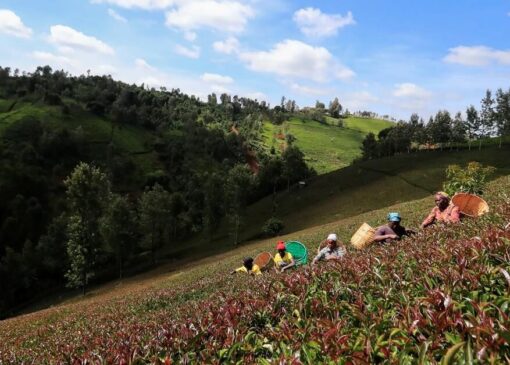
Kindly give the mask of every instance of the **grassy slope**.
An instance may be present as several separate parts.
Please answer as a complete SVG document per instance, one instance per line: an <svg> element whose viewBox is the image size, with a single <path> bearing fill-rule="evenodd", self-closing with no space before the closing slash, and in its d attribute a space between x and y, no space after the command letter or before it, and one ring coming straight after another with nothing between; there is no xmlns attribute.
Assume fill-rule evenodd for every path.
<svg viewBox="0 0 510 365"><path fill-rule="evenodd" d="M354 117L350 117L346 119L343 119L344 127L340 128L335 125L336 121L332 118L327 118L327 124L322 124L318 122L309 120L302 120L298 118L292 118L282 126L275 126L270 123L264 123L264 142L269 147L282 148L282 140L275 138L275 135L287 131L296 137L296 144L305 154L305 158L310 166L314 167L320 175L349 165L351 161L360 156L360 149L361 143L367 133L372 132L376 134L381 130L390 126L393 123L386 121L373 119Z"/></svg>
<svg viewBox="0 0 510 365"><path fill-rule="evenodd" d="M60 128L65 127L72 130L82 128L86 140L92 145L92 151L100 160L106 158L106 147L109 141L111 132L111 123L106 119L84 111L80 107L71 105L71 113L67 115L63 114L60 107L50 106L39 103L17 102L12 110L7 113L7 109L14 103L10 100L0 99L0 133L9 125L18 121L28 116L37 118L45 125L51 128ZM115 147L122 152L130 155L142 175L155 170L159 165L155 153L151 152L153 135L143 129L130 126L115 128L113 139Z"/></svg>
<svg viewBox="0 0 510 365"><path fill-rule="evenodd" d="M263 250L273 251L274 239L261 241L236 251L210 258L173 272L168 272L169 267L162 267L158 270L138 277L107 285L86 296L46 310L0 322L0 352L15 349L27 356L51 356L53 350L58 356L61 352L57 348L60 342L61 331L76 335L76 341L80 342L85 341L79 331L85 332L87 338L95 341L107 334L117 333L121 336L120 328L127 325L134 327L147 328L146 336L139 340L143 342L159 333L158 326L164 325L154 320L156 317L171 322L178 308L192 306L191 302L207 298L218 293L226 294L239 292L244 289L236 289L244 286L245 277L231 277L226 274L231 268L237 266L243 256L252 255ZM399 210L406 218L405 225L417 225L430 208L431 202L428 198L404 203L301 231L280 238L285 239L298 239L307 245L311 251L315 251L317 244L329 232L338 232L343 239L347 240L358 225L365 221L375 225L383 222L381 218L388 210ZM493 187L510 187L510 179L506 177L499 180ZM95 318L102 318L100 326L91 326ZM262 278L258 280L281 280L272 275L269 279ZM123 313L121 321L117 316L118 312ZM89 342L93 346L99 342ZM349 251L354 252L350 246Z"/></svg>

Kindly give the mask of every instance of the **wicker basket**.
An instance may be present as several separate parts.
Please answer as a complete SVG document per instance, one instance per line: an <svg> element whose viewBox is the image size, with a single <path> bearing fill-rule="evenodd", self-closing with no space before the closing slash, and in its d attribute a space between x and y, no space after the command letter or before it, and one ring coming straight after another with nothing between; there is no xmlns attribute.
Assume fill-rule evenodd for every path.
<svg viewBox="0 0 510 365"><path fill-rule="evenodd" d="M461 213L467 216L474 217L478 217L490 211L487 203L483 199L478 196L470 194L464 193L457 193L452 199L452 203L457 206L458 206Z"/></svg>
<svg viewBox="0 0 510 365"><path fill-rule="evenodd" d="M259 265L260 270L264 270L268 268L269 267L269 263L272 261L272 257L271 253L267 252L262 252L255 257L254 262L258 267Z"/></svg>
<svg viewBox="0 0 510 365"><path fill-rule="evenodd" d="M358 249L363 249L372 243L374 234L376 230L366 223L363 223L360 227L352 237L350 241L353 246Z"/></svg>

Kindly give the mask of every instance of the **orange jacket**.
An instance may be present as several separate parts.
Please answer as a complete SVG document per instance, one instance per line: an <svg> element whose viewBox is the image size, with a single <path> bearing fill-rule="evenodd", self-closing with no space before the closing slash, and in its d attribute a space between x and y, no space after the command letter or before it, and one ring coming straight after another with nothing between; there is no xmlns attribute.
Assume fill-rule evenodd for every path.
<svg viewBox="0 0 510 365"><path fill-rule="evenodd" d="M437 206L432 209L430 213L423 222L421 225L425 227L434 223L435 222L456 223L460 221L460 213L459 209L456 205L450 204L445 210L441 211Z"/></svg>

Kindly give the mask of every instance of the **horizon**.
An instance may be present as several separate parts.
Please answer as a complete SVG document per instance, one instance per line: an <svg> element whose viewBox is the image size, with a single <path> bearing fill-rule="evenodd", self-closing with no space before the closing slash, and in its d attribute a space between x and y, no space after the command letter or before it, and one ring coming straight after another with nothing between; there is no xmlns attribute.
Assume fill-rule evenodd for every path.
<svg viewBox="0 0 510 365"><path fill-rule="evenodd" d="M278 104L282 96L295 100L300 107L314 105L317 99L326 104L336 96L349 111L366 110L406 120L415 112L426 120L438 110L463 111L471 104L478 107L486 89L508 88L510 76L510 48L504 36L510 32L510 1L499 1L482 4L472 0L460 4L435 1L419 4L397 1L371 4L367 1L344 1L339 4L323 1L311 3L302 1L228 0L84 0L69 2L60 0L48 3L5 0L0 5L0 40L7 51L0 54L0 65L32 73L37 66L48 65L75 75L86 74L109 75L124 82L177 89L204 99L209 93L239 95Z"/></svg>

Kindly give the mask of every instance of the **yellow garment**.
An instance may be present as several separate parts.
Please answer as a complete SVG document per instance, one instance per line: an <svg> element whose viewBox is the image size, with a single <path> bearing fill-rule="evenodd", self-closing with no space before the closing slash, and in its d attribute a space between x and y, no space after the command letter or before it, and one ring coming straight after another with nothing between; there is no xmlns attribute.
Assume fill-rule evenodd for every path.
<svg viewBox="0 0 510 365"><path fill-rule="evenodd" d="M250 272L256 275L261 275L261 271L258 265L255 264L254 263ZM243 266L242 266L234 270L237 272L239 272L248 273L248 270Z"/></svg>
<svg viewBox="0 0 510 365"><path fill-rule="evenodd" d="M281 265L281 263L289 264L292 262L293 258L293 256L288 252L287 251L282 259L281 255L278 253L275 254L274 260L275 264L280 265Z"/></svg>

